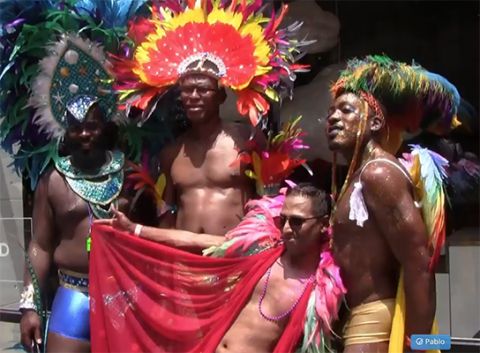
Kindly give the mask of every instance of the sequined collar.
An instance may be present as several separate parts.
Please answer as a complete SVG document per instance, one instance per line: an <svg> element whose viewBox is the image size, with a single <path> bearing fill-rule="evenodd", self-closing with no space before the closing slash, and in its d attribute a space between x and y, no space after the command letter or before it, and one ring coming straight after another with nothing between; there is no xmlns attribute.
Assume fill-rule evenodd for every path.
<svg viewBox="0 0 480 353"><path fill-rule="evenodd" d="M112 151L114 152L107 151L108 156L107 157L108 162L103 165L98 172L94 174L90 174L84 173L72 166L71 161L69 156L64 157L60 157L56 160L55 164L56 168L60 173L69 178L74 179L93 179L102 177L119 171L123 168L124 164L124 154L119 151Z"/></svg>
<svg viewBox="0 0 480 353"><path fill-rule="evenodd" d="M122 190L124 177L123 169L124 161L124 155L119 150L109 154L109 161L94 175L77 172L71 164L69 157L62 157L57 160L55 164L56 168L65 178L70 187L76 194L89 203L93 212L97 218L107 218L111 217L110 210L110 204L116 200Z"/></svg>

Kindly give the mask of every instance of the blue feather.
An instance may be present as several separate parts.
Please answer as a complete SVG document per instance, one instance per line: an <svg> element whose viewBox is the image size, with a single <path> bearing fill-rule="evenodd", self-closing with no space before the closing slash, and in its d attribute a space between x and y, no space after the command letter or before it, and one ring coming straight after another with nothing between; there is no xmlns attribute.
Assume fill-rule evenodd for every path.
<svg viewBox="0 0 480 353"><path fill-rule="evenodd" d="M444 77L438 74L431 72L426 72L427 77L434 82L438 83L442 86L446 93L448 93L453 99L453 103L451 109L451 114L454 115L457 113L458 107L459 107L461 98L457 88Z"/></svg>
<svg viewBox="0 0 480 353"><path fill-rule="evenodd" d="M81 0L76 2L75 8L81 12L85 12L91 16L96 17L102 20L105 28L123 27L127 25L128 20L132 18L139 8L145 4L147 0Z"/></svg>

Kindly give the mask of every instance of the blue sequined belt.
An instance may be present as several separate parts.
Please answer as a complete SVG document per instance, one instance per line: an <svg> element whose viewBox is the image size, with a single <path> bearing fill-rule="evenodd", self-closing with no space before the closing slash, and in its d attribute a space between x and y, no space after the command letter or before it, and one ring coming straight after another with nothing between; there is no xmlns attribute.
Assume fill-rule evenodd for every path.
<svg viewBox="0 0 480 353"><path fill-rule="evenodd" d="M87 274L78 273L70 270L59 269L58 272L60 286L83 292L88 292L89 279Z"/></svg>

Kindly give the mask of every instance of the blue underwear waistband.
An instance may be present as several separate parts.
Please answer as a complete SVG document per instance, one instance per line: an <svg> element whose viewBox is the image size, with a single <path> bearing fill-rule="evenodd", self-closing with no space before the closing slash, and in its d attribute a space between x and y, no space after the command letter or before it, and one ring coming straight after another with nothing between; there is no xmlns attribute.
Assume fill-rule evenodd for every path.
<svg viewBox="0 0 480 353"><path fill-rule="evenodd" d="M59 269L58 272L60 286L83 292L88 292L89 279L87 274L78 273L70 270Z"/></svg>

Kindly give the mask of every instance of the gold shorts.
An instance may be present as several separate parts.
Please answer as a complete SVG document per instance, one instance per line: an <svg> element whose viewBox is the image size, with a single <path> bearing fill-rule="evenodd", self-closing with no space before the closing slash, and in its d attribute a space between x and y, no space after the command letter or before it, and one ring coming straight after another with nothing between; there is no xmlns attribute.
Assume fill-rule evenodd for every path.
<svg viewBox="0 0 480 353"><path fill-rule="evenodd" d="M391 329L395 306L395 299L384 299L368 303L359 305L351 310L349 317L344 327L343 332L344 346L358 344L362 344L384 342L388 342L390 337Z"/></svg>

